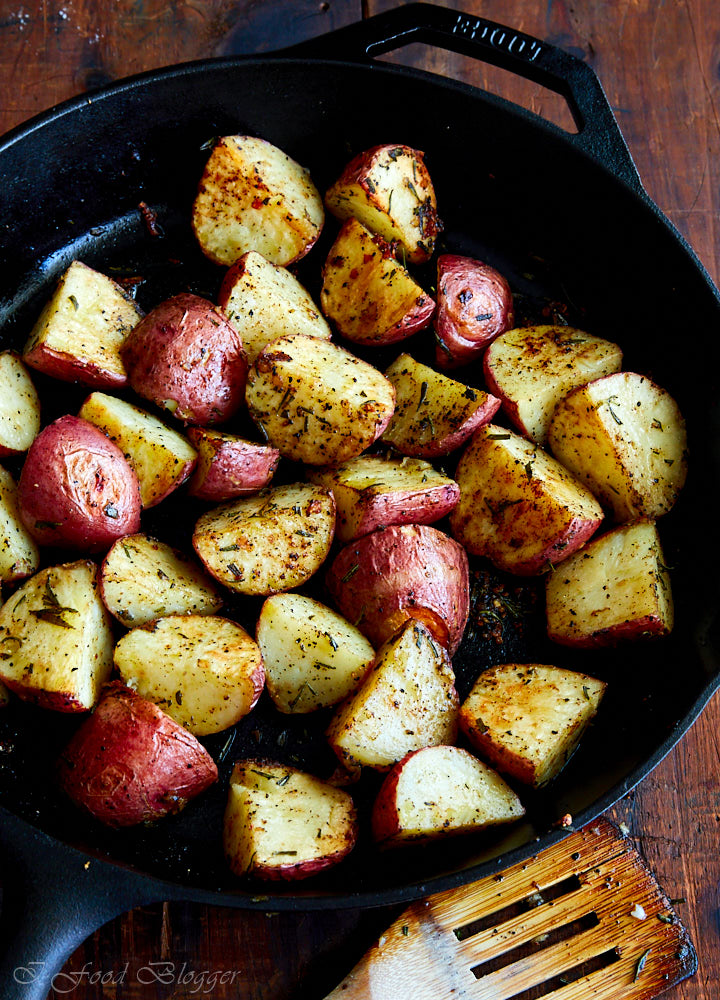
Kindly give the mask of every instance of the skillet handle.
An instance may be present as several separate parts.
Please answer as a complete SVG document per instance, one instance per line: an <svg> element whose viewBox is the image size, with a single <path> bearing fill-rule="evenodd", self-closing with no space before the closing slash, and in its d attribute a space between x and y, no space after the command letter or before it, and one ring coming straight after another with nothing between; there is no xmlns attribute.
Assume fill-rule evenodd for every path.
<svg viewBox="0 0 720 1000"><path fill-rule="evenodd" d="M0 914L0 997L4 1000L45 1000L54 983L60 993L70 993L84 981L81 975L77 979L70 972L81 974L81 969L61 971L73 951L96 930L112 918L136 906L160 900L164 887L98 860L88 860L87 856L54 840L18 818L0 811L0 847L2 851L2 910ZM85 981L93 970L87 970Z"/></svg>
<svg viewBox="0 0 720 1000"><path fill-rule="evenodd" d="M641 180L598 77L589 65L571 54L548 43L484 18L425 3L410 3L286 49L281 54L340 60L361 61L416 42L432 44L497 66L542 85L565 97L579 132L570 133L546 121L546 127L558 130L572 144L610 170L617 177L636 191L643 191ZM515 105L519 113L537 120L538 116Z"/></svg>

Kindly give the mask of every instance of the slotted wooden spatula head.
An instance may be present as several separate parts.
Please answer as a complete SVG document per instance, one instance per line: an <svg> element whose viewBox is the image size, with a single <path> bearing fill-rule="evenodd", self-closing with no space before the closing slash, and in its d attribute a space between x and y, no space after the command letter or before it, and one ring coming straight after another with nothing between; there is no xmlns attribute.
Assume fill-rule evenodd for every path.
<svg viewBox="0 0 720 1000"><path fill-rule="evenodd" d="M698 960L687 934L662 890L629 841L609 822L602 818L524 863L475 884L444 892L410 906L326 1000L533 1000L547 996L555 1000L649 1000L695 972Z"/></svg>

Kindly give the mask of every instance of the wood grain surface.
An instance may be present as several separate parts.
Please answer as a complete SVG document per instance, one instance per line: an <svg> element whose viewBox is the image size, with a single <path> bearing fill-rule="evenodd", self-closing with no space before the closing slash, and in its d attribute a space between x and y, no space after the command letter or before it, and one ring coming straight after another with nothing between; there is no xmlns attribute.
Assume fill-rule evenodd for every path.
<svg viewBox="0 0 720 1000"><path fill-rule="evenodd" d="M720 279L720 9L715 0L477 0L445 5L503 22L569 50L589 62L603 83L649 194L689 241L717 284ZM0 133L61 100L132 73L190 59L234 52L263 51L346 24L398 4L381 0L302 0L0 0ZM53 996L85 1000L184 1000L200 996L269 1000L321 997L339 982L370 942L395 915L395 911L350 912L295 915L266 915L188 904L164 904L136 910L102 928L71 958ZM688 928L701 959L698 975L666 993L668 1000L718 1000L720 992L720 702L716 696L678 748L632 793L609 814L625 824ZM412 45L398 58L500 93L562 123L569 119L561 99L460 56Z"/></svg>

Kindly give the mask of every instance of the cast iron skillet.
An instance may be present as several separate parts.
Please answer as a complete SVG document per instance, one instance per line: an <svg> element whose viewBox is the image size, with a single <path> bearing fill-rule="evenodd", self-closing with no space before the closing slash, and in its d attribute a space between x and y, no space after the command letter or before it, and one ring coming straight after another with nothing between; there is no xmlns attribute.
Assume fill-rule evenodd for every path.
<svg viewBox="0 0 720 1000"><path fill-rule="evenodd" d="M707 504L716 495L720 434L715 388L720 299L697 258L646 196L596 77L584 63L544 43L486 21L431 6L409 5L274 56L195 63L137 77L62 105L10 134L0 146L0 214L5 255L0 313L3 346L20 344L58 274L76 257L120 276L142 275L139 298L147 306L183 288L214 295L221 273L202 259L189 233L189 210L211 137L241 131L268 138L310 168L321 191L354 152L383 141L402 141L425 150L446 226L444 246L486 259L510 277L522 317L537 318L541 307L566 302L571 322L621 343L628 368L650 373L676 396L687 418L691 445L691 476L675 510L660 524L677 605L677 627L668 641L580 655L548 645L541 634L542 608L533 584L520 588L496 578L516 606L500 644L488 636L478 613L456 665L462 690L484 663L526 658L584 669L609 680L608 695L596 723L559 779L539 796L524 795L529 818L504 834L452 842L436 849L377 857L364 838L351 859L326 876L292 885L250 884L231 879L220 857L219 832L227 775L233 760L247 752L265 753L323 769L313 742L297 724L282 732L267 712L240 726L230 745L224 736L208 742L225 779L217 791L156 828L114 834L84 819L56 794L51 762L78 721L16 704L0 717L0 782L3 861L5 962L0 974L4 1000L41 1000L54 973L86 935L111 917L145 901L178 898L267 910L385 905L461 884L528 856L563 837L558 819L569 812L578 826L594 818L635 785L678 742L720 682L716 625L717 527ZM420 40L502 66L563 94L572 109L579 131L572 135L484 92L421 72L373 63L372 56ZM53 395L43 381L44 419L75 411L84 393L64 385ZM172 539L187 510L184 499L149 516L144 527ZM137 208L142 200L157 210L164 236L151 236ZM319 250L301 273L312 286L324 254Z"/></svg>

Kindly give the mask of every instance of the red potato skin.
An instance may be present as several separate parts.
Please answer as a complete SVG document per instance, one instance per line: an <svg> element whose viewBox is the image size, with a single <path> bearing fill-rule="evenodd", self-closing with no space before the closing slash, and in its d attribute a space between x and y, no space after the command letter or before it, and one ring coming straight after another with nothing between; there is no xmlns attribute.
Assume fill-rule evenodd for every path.
<svg viewBox="0 0 720 1000"><path fill-rule="evenodd" d="M28 452L18 483L18 503L23 523L39 544L82 548L90 552L106 550L117 538L139 531L141 506L139 482L120 449L92 424L69 414L47 426L36 438Z"/></svg>
<svg viewBox="0 0 720 1000"><path fill-rule="evenodd" d="M141 396L167 409L166 402L170 399L178 404L173 414L187 424L212 425L226 421L243 404L247 372L247 362L240 335L218 307L201 297L187 293L166 300L149 313L130 333L121 353L131 387Z"/></svg>
<svg viewBox="0 0 720 1000"><path fill-rule="evenodd" d="M441 368L451 369L473 361L498 335L512 327L514 320L512 293L506 280L497 270L482 262L469 257L447 254L438 257L437 298L437 309L435 317L436 347L436 362Z"/></svg>
<svg viewBox="0 0 720 1000"><path fill-rule="evenodd" d="M365 343L392 344L403 340L427 327L435 313L436 305L435 301L427 295L419 295L415 302L414 308L399 321L386 331L380 337L364 340Z"/></svg>
<svg viewBox="0 0 720 1000"><path fill-rule="evenodd" d="M188 437L199 452L206 449L211 453L208 470L202 471L197 467L188 487L188 493L201 499L218 502L257 492L270 484L280 461L280 453L276 448L255 444L249 441L213 439L204 434L203 429L189 428Z"/></svg>
<svg viewBox="0 0 720 1000"><path fill-rule="evenodd" d="M276 865L254 864L248 874L269 881L295 881L313 876L341 862L352 850L356 841L356 832L353 837L346 842L341 849L329 855L316 859Z"/></svg>
<svg viewBox="0 0 720 1000"><path fill-rule="evenodd" d="M373 804L371 815L371 827L373 839L376 843L390 841L400 833L401 829L397 807L397 787L402 773L402 769L407 761L420 751L416 750L410 752L387 773Z"/></svg>
<svg viewBox="0 0 720 1000"><path fill-rule="evenodd" d="M494 376L491 360L486 352L483 361L483 373L488 392L500 399L503 411L511 422L521 434L529 436L531 434L520 418L519 413L519 409L517 403L506 396L503 389L499 386Z"/></svg>
<svg viewBox="0 0 720 1000"><path fill-rule="evenodd" d="M28 365L45 374L63 381L71 382L75 381L90 387L100 389L121 389L128 383L127 375L111 372L90 363L83 362L71 354L55 350L43 344L39 344L23 357L23 361Z"/></svg>
<svg viewBox="0 0 720 1000"><path fill-rule="evenodd" d="M87 713L87 707L69 694L61 692L49 692L27 686L21 682L3 679L2 684L24 701L44 709L68 714L73 713ZM4 704L0 701L0 707Z"/></svg>
<svg viewBox="0 0 720 1000"><path fill-rule="evenodd" d="M629 620L599 631L589 636L569 636L562 634L555 634L548 629L548 637L557 644L579 649L591 649L605 647L612 647L627 641L636 641L642 639L658 638L668 634L667 626L659 616L653 615L647 615L640 618Z"/></svg>
<svg viewBox="0 0 720 1000"><path fill-rule="evenodd" d="M477 429L491 422L501 405L501 400L489 393L485 404L479 408L457 429L443 438L436 439L432 444L413 452L414 456L428 459L443 457L456 450L472 437Z"/></svg>
<svg viewBox="0 0 720 1000"><path fill-rule="evenodd" d="M435 487L430 490L401 494L397 492L384 494L370 495L366 501L362 495L360 502L364 508L353 539L362 537L380 528L406 524L430 524L441 519L454 508L460 497L460 488L455 482Z"/></svg>
<svg viewBox="0 0 720 1000"><path fill-rule="evenodd" d="M452 657L459 646L469 616L469 571L467 555L462 546L435 528L423 525L405 525L379 529L344 547L336 556L327 575L327 585L341 613L358 627L377 649L407 621L413 619L420 621Z"/></svg>
<svg viewBox="0 0 720 1000"><path fill-rule="evenodd" d="M595 533L602 523L602 518L582 518L576 517L569 522L562 533L554 538L551 544L535 557L524 562L513 563L512 567L506 567L507 571L523 576L539 575L547 571L550 566L557 566L566 558L578 551Z"/></svg>
<svg viewBox="0 0 720 1000"><path fill-rule="evenodd" d="M114 681L107 688L95 711L81 726L59 759L58 772L61 787L72 800L108 826L125 827L159 819L168 814L180 811L189 801L216 781L219 775L214 761L194 736L172 720L156 706L120 683Z"/></svg>

